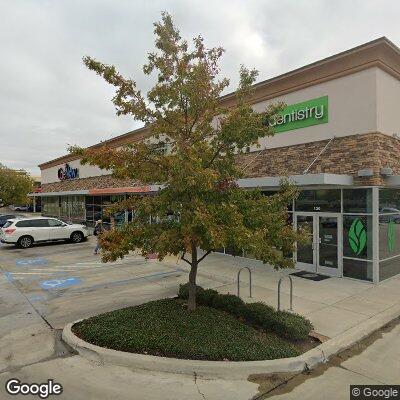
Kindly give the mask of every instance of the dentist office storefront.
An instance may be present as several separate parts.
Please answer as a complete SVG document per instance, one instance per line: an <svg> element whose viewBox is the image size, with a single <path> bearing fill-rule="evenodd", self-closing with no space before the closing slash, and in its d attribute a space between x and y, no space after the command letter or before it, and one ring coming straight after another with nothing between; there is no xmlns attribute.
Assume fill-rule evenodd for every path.
<svg viewBox="0 0 400 400"><path fill-rule="evenodd" d="M283 102L287 105L273 120L265 121L274 128L276 135L260 140L260 147L254 146L236 157L238 164L243 166L244 178L237 183L244 188L258 187L267 194L278 190L282 177L290 180L299 188L299 197L290 207L290 215L294 228L306 225L311 233L311 243L298 246L294 256L297 269L329 275L377 283L400 273L400 49L385 37L373 41L254 85L252 105L255 111L263 111L270 103ZM117 199L143 192L134 182L117 180L107 171L89 165L81 165L79 158L69 155L41 163L42 181L41 193L31 194L42 198L44 215L92 223L99 218L107 218L104 210ZM147 139L149 128L144 127L90 146L96 148L105 144L117 148L130 143ZM228 107L235 101L235 93L220 97L221 106ZM129 222L129 213L125 214L120 223ZM234 254L233 249L221 249L225 254ZM153 188L146 188L147 195L153 192ZM248 257L252 254L239 254Z"/></svg>

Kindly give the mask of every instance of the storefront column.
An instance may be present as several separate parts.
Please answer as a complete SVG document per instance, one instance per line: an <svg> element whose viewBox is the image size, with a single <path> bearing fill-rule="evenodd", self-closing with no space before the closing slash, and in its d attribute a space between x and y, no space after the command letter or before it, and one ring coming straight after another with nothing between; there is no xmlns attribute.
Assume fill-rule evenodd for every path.
<svg viewBox="0 0 400 400"><path fill-rule="evenodd" d="M373 281L375 284L379 283L379 187L373 187L372 190L372 230L373 240L372 244L373 248Z"/></svg>

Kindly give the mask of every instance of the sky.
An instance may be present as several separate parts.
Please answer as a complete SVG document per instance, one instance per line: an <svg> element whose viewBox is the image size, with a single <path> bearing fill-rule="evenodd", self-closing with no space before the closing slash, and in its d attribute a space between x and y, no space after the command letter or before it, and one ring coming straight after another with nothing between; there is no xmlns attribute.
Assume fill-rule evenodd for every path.
<svg viewBox="0 0 400 400"><path fill-rule="evenodd" d="M152 86L152 79L141 72L148 52L154 50L153 22L159 20L162 11L169 11L184 38L190 39L200 34L204 37L207 47L223 46L226 50L221 62L222 75L230 79L229 92L235 89L238 79L238 71L241 64L259 70L259 80L267 79L385 35L396 44L400 46L399 1L381 0L190 0L79 0L0 0L0 162L12 168L23 168L35 175L40 175L38 164L66 154L68 145L88 146L140 127L141 123L127 116L116 116L112 102L113 88L82 64L82 56L89 55L108 64L114 64L123 75L133 78L144 92Z"/></svg>

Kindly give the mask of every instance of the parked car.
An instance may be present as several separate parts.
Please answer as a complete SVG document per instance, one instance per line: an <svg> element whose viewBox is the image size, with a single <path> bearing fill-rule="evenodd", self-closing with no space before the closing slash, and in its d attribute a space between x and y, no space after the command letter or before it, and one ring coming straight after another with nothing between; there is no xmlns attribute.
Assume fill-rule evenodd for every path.
<svg viewBox="0 0 400 400"><path fill-rule="evenodd" d="M40 213L41 211L41 206L40 204L36 204L36 207L35 208L37 213ZM29 205L28 207L28 211L30 212L34 212L34 207L33 205Z"/></svg>
<svg viewBox="0 0 400 400"><path fill-rule="evenodd" d="M18 205L13 207L14 211L26 212L29 211L29 205Z"/></svg>
<svg viewBox="0 0 400 400"><path fill-rule="evenodd" d="M6 222L11 219L15 219L18 218L23 217L22 215L14 214L0 214L0 228L3 227Z"/></svg>
<svg viewBox="0 0 400 400"><path fill-rule="evenodd" d="M393 208L392 208L387 207L380 210L380 223L382 223L395 222L396 224L400 224L400 210Z"/></svg>
<svg viewBox="0 0 400 400"><path fill-rule="evenodd" d="M26 217L8 220L4 226L0 230L0 242L8 244L14 244L22 248L30 248L34 243L43 242L64 240L68 240L74 243L80 243L89 235L87 227L79 224L68 224L54 218L38 217L27 218Z"/></svg>

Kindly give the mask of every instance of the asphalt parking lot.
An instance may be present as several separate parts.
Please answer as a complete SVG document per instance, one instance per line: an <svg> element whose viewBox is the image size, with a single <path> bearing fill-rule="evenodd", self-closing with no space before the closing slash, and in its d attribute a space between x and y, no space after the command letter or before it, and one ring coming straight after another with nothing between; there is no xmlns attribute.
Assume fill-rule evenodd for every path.
<svg viewBox="0 0 400 400"><path fill-rule="evenodd" d="M195 376L136 370L86 359L72 351L60 341L61 330L67 323L106 311L137 304L155 299L176 295L179 284L187 282L188 268L172 256L163 261L147 260L137 254L132 254L122 260L112 263L103 264L99 256L92 255L96 238L90 237L88 241L78 244L64 243L42 244L23 250L10 245L0 244L0 399L27 398L26 396L11 396L4 392L7 380L17 378L24 382L44 382L51 378L62 384L65 392L57 398L69 400L144 399L168 399L172 400L195 399L249 399L259 394L258 384L242 380L201 379ZM364 298L374 299L374 309L361 318L369 318L372 312L377 313L393 306L398 300L399 280L393 280L379 287L364 283L334 278L316 282L296 278L295 283L294 311L303 312L312 319L317 331L335 334L355 323L356 310L361 314L373 306ZM395 350L400 337L398 327L383 336L361 354L350 359L341 366L329 368L325 373L313 375L305 380L300 376L289 390L270 392L278 398L301 398L313 400L320 396L320 387L326 387L326 397L339 400L348 396L349 385L356 383L397 383L399 354ZM254 275L253 299L247 298L248 284L247 275L241 276L241 293L246 300L265 301L272 305L276 305L276 288L279 278L291 271L276 271L255 261L213 254L202 264L197 283L204 287L213 287L222 292L236 293L237 270L250 264ZM283 290L287 304L287 286Z"/></svg>
<svg viewBox="0 0 400 400"><path fill-rule="evenodd" d="M87 241L79 244L61 243L40 244L28 249L19 249L12 245L0 244L0 267L7 281L15 285L40 315L52 328L61 329L69 322L115 308L124 307L157 298L175 295L180 279L187 272L183 268L151 260L146 260L138 255L131 255L124 259L111 263L102 264L100 256L93 255L95 237L90 237Z"/></svg>
<svg viewBox="0 0 400 400"><path fill-rule="evenodd" d="M249 382L218 380L206 380L188 375L173 374L131 370L114 365L104 365L95 361L90 361L76 354L60 340L62 328L68 323L106 311L137 304L156 299L176 295L179 284L187 281L188 268L172 256L163 262L147 260L135 253L118 262L103 264L99 256L92 255L96 238L90 237L88 241L78 244L62 243L42 244L23 250L10 245L0 244L0 398L38 398L24 395L11 396L4 391L8 379L20 379L22 383L45 382L49 379L54 379L63 385L63 394L57 398L69 400L104 400L112 398L128 400L145 398L154 400L165 399L175 400L208 398L213 399L249 399L257 390L257 385ZM234 282L231 278L199 276L198 283L208 287L215 287Z"/></svg>

